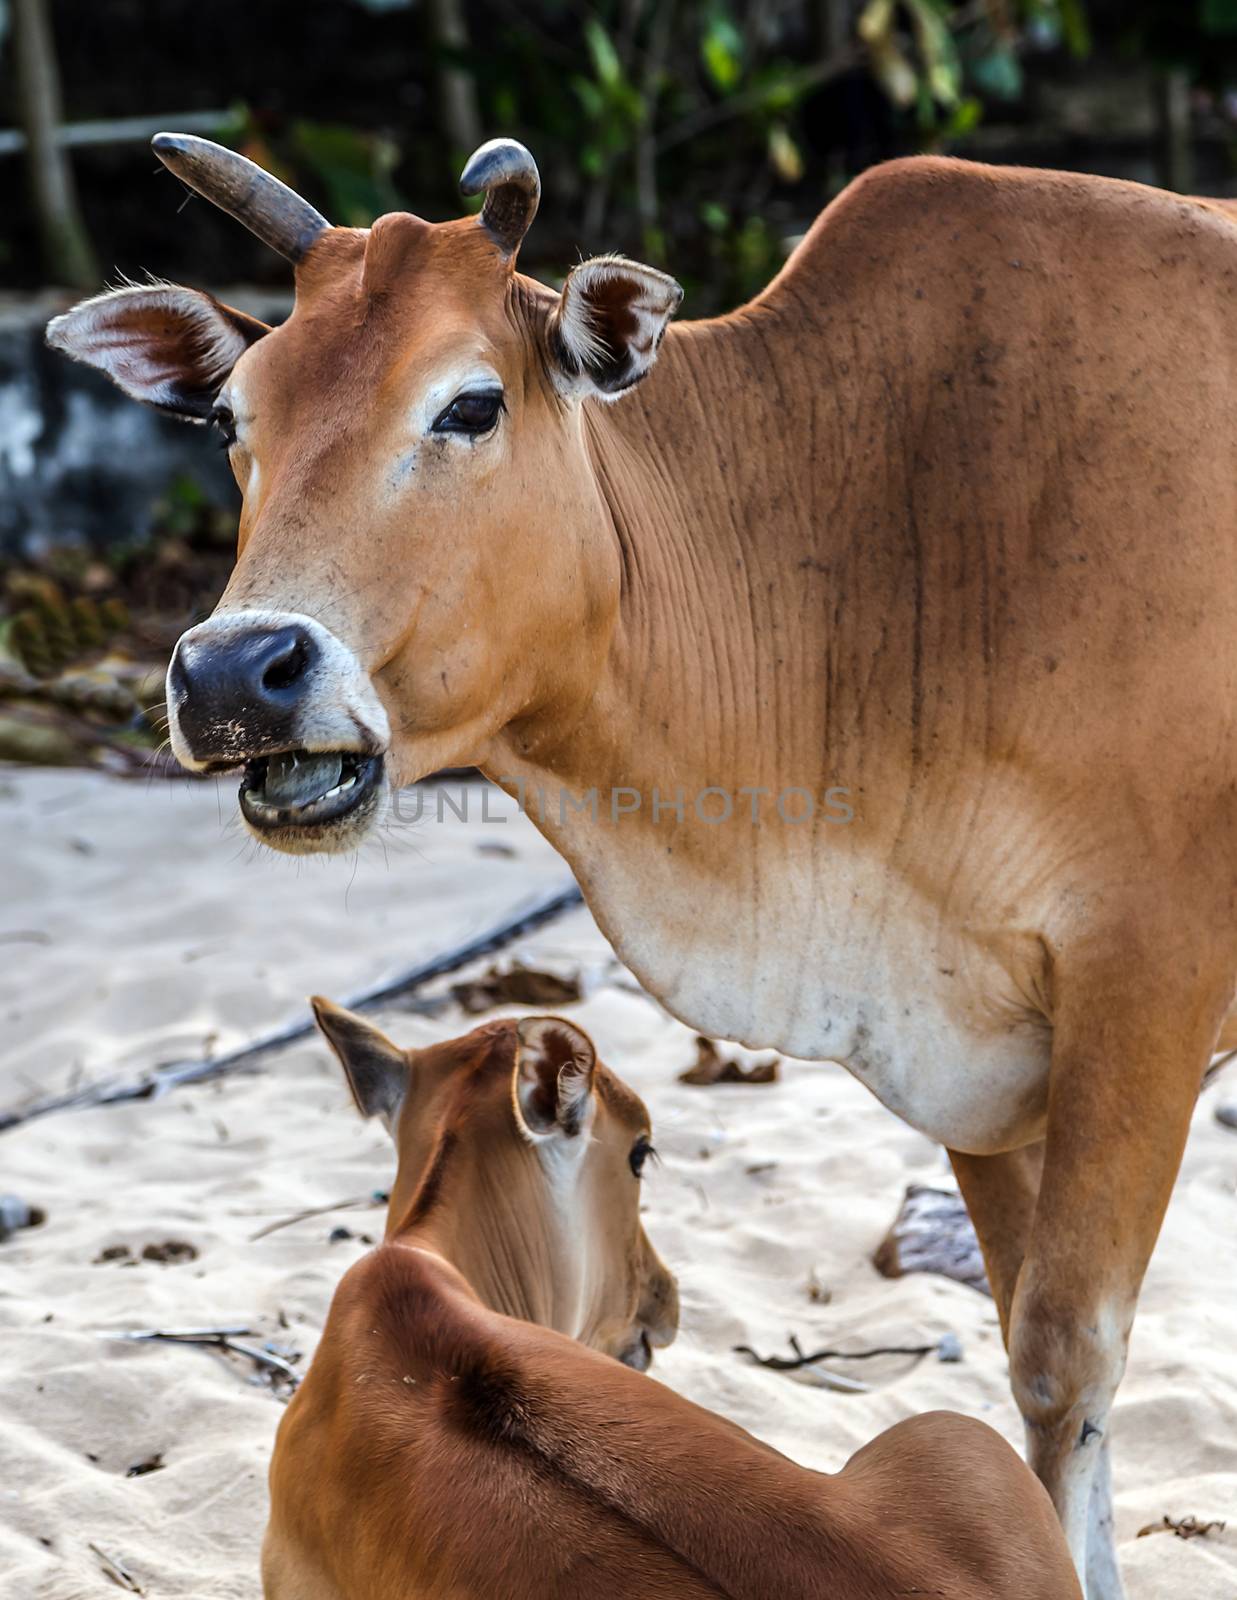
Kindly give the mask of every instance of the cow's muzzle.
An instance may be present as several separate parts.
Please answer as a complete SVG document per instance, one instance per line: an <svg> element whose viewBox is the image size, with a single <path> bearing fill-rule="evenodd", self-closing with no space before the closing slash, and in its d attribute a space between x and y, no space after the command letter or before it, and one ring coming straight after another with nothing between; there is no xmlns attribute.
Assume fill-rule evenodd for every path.
<svg viewBox="0 0 1237 1600"><path fill-rule="evenodd" d="M314 619L299 614L249 611L219 614L186 633L178 643L168 671L169 726L174 754L190 770L213 772L243 767L239 800L242 816L253 834L277 848L297 852L350 849L374 821L381 807L389 723L371 683L350 649Z"/></svg>
<svg viewBox="0 0 1237 1600"><path fill-rule="evenodd" d="M168 701L175 709L178 733L197 764L224 766L288 748L314 683L321 652L311 632L301 624L287 622L281 624L213 627L209 625L189 631L179 642L168 669Z"/></svg>
<svg viewBox="0 0 1237 1600"><path fill-rule="evenodd" d="M680 1317L680 1303L677 1283L673 1275L657 1255L647 1237L642 1237L642 1245L648 1274L637 1311L637 1322L624 1346L616 1353L620 1361L638 1371L647 1371L653 1360L654 1350L668 1347L677 1337Z"/></svg>

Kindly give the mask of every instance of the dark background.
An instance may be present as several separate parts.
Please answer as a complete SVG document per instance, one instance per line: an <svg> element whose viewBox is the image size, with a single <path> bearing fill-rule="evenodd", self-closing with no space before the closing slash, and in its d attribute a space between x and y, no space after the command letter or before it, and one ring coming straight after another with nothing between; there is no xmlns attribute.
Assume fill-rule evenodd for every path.
<svg viewBox="0 0 1237 1600"><path fill-rule="evenodd" d="M302 189L334 222L366 224L380 211L405 206L433 219L459 213L454 181L473 145L500 132L524 139L542 167L545 200L523 258L528 270L559 275L579 253L616 248L672 269L689 289L688 314L719 310L759 288L828 197L875 160L931 149L987 160L1087 169L1188 190L1230 194L1237 185L1237 0L1123 4L1108 0L874 0L601 0L99 0L7 0L0 56L0 127L21 131L32 101L47 103L47 82L24 86L20 30L43 11L53 35L63 120L73 124L148 117L152 129L190 113L217 114L216 138L240 147ZM106 125L67 155L81 225L68 245L31 198L29 161L18 151L0 156L0 287L28 289L49 281L91 288L100 276L147 271L203 283L287 281L281 263L201 202L187 204L138 138L110 139Z"/></svg>

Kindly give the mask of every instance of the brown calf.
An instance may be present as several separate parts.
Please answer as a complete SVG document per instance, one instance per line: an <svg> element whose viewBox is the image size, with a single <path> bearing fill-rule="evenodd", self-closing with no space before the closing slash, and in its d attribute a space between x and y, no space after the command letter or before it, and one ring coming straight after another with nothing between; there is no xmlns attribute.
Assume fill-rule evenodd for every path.
<svg viewBox="0 0 1237 1600"><path fill-rule="evenodd" d="M725 1596L733 1600L876 1600L895 1595L945 1595L951 1600L1079 1600L1077 1580L1049 1497L1015 1453L985 1425L943 1412L915 1418L885 1432L833 1476L804 1470L739 1429L602 1354L646 1366L650 1345L670 1342L677 1324L677 1291L639 1225L639 1171L650 1149L648 1114L638 1098L598 1061L585 1034L556 1017L492 1023L447 1044L404 1054L358 1017L317 1001L318 1021L342 1061L361 1111L386 1118L400 1155L384 1244L352 1268L339 1286L316 1357L280 1428L271 1470L271 1518L262 1559L266 1600L681 1600Z"/></svg>

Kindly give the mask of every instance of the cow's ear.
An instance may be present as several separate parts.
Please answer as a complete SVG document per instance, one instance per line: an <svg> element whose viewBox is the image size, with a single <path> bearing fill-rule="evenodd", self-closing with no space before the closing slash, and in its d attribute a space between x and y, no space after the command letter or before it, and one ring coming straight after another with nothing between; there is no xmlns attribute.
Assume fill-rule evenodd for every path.
<svg viewBox="0 0 1237 1600"><path fill-rule="evenodd" d="M357 1106L364 1117L379 1116L391 1132L409 1086L410 1065L407 1053L401 1050L376 1027L355 1014L321 997L314 996L311 1001L317 1025L341 1063Z"/></svg>
<svg viewBox="0 0 1237 1600"><path fill-rule="evenodd" d="M50 322L45 334L49 346L103 372L129 396L186 420L204 422L238 358L270 329L263 322L222 304L205 292L173 285L157 284L116 289L87 300Z"/></svg>
<svg viewBox="0 0 1237 1600"><path fill-rule="evenodd" d="M614 399L642 378L651 369L667 325L682 300L683 290L674 279L656 269L613 255L587 260L568 274L559 303L551 317L549 332L552 357L566 387Z"/></svg>
<svg viewBox="0 0 1237 1600"><path fill-rule="evenodd" d="M558 1133L573 1138L589 1125L596 1063L595 1049L587 1034L560 1017L540 1016L521 1019L517 1025L517 1047L514 1085L516 1109L524 1127L537 1136Z"/></svg>

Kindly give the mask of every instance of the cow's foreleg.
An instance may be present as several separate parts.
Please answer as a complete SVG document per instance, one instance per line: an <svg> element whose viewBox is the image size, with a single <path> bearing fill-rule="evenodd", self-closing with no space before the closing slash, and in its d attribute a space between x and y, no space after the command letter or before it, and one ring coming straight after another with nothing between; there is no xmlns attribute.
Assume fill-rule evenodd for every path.
<svg viewBox="0 0 1237 1600"><path fill-rule="evenodd" d="M950 1157L980 1243L1005 1342L1008 1349L1013 1296L1029 1242L1042 1174L1045 1146L1043 1141L1016 1151L983 1157L950 1151ZM1087 1587L1089 1595L1107 1600L1118 1600L1122 1593L1116 1555L1112 1509L1109 1441L1102 1439L1091 1492L1087 1546Z"/></svg>
<svg viewBox="0 0 1237 1600"><path fill-rule="evenodd" d="M977 1234L1007 1348L1009 1341L1009 1321L1014 1292L1029 1242L1041 1178L1045 1146L1042 1141L1024 1149L981 1157L956 1151L949 1152L958 1183Z"/></svg>
<svg viewBox="0 0 1237 1600"><path fill-rule="evenodd" d="M1023 1262L1010 1305L1008 1341L1014 1393L1027 1429L1028 1459L1054 1499L1089 1600L1119 1600L1122 1590L1112 1545L1111 1510L1104 1457L1111 1405L1124 1367L1128 1337L1142 1280L1176 1176L1196 1095L1226 1003L1227 980L1209 983L1192 969L1174 983L1129 957L1120 968L1061 973L1057 988L1047 1134L1042 1178Z"/></svg>

